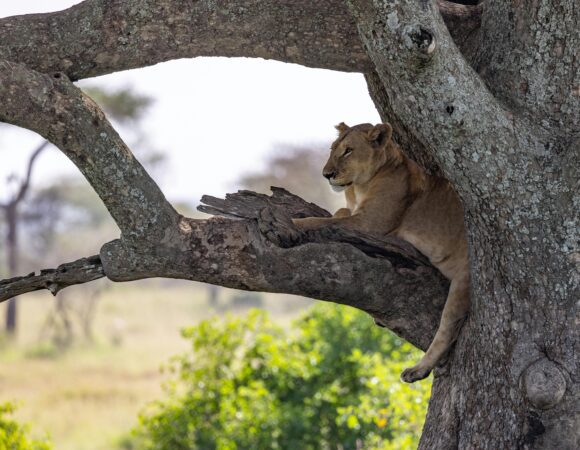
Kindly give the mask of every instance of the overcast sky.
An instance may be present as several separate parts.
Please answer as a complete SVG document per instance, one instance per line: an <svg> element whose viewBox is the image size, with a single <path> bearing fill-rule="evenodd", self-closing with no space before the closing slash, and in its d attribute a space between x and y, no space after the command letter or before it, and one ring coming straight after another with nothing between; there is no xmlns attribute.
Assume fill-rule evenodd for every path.
<svg viewBox="0 0 580 450"><path fill-rule="evenodd" d="M335 136L334 125L342 121L350 124L379 121L379 117L369 97L362 75L312 69L290 64L253 59L198 58L166 62L150 67L117 73L82 81L79 85L96 85L107 88L130 86L136 91L151 97L156 101L144 120L143 126L154 147L162 150L167 157L167 164L157 180L169 199L196 203L202 193L218 195L237 189L236 181L242 173L262 168L266 156L274 151L279 144L328 146ZM30 150L42 140L30 131L5 126L0 129L0 200L6 196L5 179L11 173L21 173ZM35 171L36 185L50 183L67 174L77 173L77 169L54 147L40 158ZM29 13L61 10L79 2L74 0L0 0L0 17Z"/></svg>

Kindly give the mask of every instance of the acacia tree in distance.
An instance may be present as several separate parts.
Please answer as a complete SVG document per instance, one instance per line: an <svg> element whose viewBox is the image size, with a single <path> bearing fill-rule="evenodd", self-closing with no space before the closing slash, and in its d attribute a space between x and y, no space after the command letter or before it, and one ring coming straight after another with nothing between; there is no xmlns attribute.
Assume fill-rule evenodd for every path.
<svg viewBox="0 0 580 450"><path fill-rule="evenodd" d="M19 219L19 209L29 190L32 173L35 162L44 149L48 147L49 141L44 141L34 149L28 161L25 175L23 180L21 180L15 193L10 199L5 202L0 203L0 209L3 213L7 228L5 241L8 265L8 270L9 276L16 276L18 269L19 249L18 251ZM17 321L17 298L13 297L9 301L6 311L5 324L5 330L8 335L12 336L16 333Z"/></svg>
<svg viewBox="0 0 580 450"><path fill-rule="evenodd" d="M242 289L293 293L357 306L423 350L435 331L447 283L409 246L393 239L382 241L336 229L302 235L292 227L289 217L327 213L278 189L272 199L245 193L222 200L207 197L205 210L227 214L237 219L191 220L178 215L93 102L69 81L179 58L201 56L239 56L269 58L314 67L365 73L371 95L382 117L391 122L402 147L426 168L449 178L463 200L471 253L472 311L446 364L436 372L421 449L477 448L578 448L580 438L577 306L579 283L580 60L578 56L580 12L575 0L540 0L528 3L490 0L471 7L438 0L324 0L200 2L87 0L63 12L0 19L0 120L37 131L72 159L103 200L122 232L120 239L104 245L99 255L36 276L0 282L0 298L43 287L55 292L68 285L106 276L116 282L158 276L199 280Z"/></svg>

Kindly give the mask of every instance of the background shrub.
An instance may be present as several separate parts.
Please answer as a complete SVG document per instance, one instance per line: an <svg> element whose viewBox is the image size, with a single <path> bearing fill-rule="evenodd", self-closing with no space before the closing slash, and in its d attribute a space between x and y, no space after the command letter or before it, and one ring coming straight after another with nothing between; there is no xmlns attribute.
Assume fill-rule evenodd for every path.
<svg viewBox="0 0 580 450"><path fill-rule="evenodd" d="M285 329L272 323L266 313L254 310L242 318L228 317L225 321L207 320L183 331L183 336L191 342L191 351L174 359L170 366L175 376L165 387L166 397L150 406L142 414L133 439L125 441L124 447L161 450L228 449L388 449L411 448L417 445L425 413L430 383L424 382L409 386L398 381L403 368L419 358L418 351L391 333L376 326L366 314L347 307L319 303Z"/></svg>
<svg viewBox="0 0 580 450"><path fill-rule="evenodd" d="M15 411L15 406L11 403L4 403L0 405L0 450L51 450L52 448L48 441L42 440L37 440L33 439L28 436L28 427L13 420L10 416Z"/></svg>

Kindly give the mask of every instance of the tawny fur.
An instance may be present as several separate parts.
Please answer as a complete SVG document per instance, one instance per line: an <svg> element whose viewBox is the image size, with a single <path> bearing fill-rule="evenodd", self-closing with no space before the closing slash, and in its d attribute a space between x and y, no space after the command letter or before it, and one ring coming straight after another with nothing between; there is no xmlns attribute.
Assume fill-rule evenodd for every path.
<svg viewBox="0 0 580 450"><path fill-rule="evenodd" d="M468 254L461 202L451 186L446 180L428 174L414 162L404 155L398 146L391 140L392 130L390 124L363 124L350 127L342 123L336 127L340 135L332 145L330 156L322 172L335 190L344 190L348 207L339 209L332 218L316 218L294 219L294 223L302 229L315 229L333 224L377 235L394 235L411 243L427 257L451 282L450 289L437 332L429 348L419 363L403 372L401 376L404 381L413 382L427 377L436 364L451 346L469 309L469 277Z"/></svg>

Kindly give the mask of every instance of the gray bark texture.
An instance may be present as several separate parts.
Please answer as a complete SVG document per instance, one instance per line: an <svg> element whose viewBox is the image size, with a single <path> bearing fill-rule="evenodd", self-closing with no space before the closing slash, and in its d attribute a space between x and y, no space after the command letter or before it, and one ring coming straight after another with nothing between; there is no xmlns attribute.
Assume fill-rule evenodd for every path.
<svg viewBox="0 0 580 450"><path fill-rule="evenodd" d="M436 371L429 411L420 445L421 449L580 449L579 382L580 216L580 33L580 9L576 0L538 0L534 2L487 0L474 7L432 0L369 0L192 2L129 0L88 0L64 12L0 19L0 120L34 130L60 148L78 167L103 200L122 232L118 240L105 244L87 272L82 262L71 263L75 284L104 275L117 282L157 276L198 280L241 289L292 293L351 305L369 312L377 321L424 350L436 328L447 287L445 280L408 244L394 240L386 241L334 228L315 233L299 233L289 218L329 214L278 188L270 198L243 191L222 200L205 196L203 210L226 217L197 221L178 215L102 114L101 110L69 81L183 57L206 56L244 56L269 58L316 67L365 73L370 93L383 119L392 123L400 145L429 171L449 178L463 200L470 247L472 309L446 364ZM36 288L60 289L68 284L60 269L0 283L0 299Z"/></svg>

